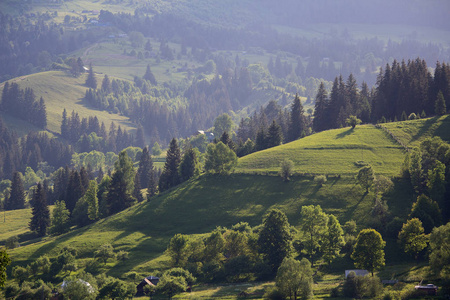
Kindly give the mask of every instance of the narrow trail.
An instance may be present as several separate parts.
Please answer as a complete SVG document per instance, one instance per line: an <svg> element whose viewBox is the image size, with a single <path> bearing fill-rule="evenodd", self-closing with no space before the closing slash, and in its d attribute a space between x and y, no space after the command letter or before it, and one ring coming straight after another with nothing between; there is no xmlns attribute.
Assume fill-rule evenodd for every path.
<svg viewBox="0 0 450 300"><path fill-rule="evenodd" d="M95 44L88 48L84 51L82 56L81 58L84 63L84 64L88 64L90 61L86 59L86 58L90 51L97 47L100 44L96 43Z"/></svg>

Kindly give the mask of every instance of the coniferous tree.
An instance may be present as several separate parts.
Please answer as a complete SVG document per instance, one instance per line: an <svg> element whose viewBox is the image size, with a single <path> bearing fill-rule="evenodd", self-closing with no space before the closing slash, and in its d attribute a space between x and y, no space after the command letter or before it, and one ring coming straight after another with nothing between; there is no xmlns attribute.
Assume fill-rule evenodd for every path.
<svg viewBox="0 0 450 300"><path fill-rule="evenodd" d="M96 89L97 87L97 81L93 70L92 63L91 63L89 67L88 75L85 83L89 88Z"/></svg>
<svg viewBox="0 0 450 300"><path fill-rule="evenodd" d="M326 90L323 82L321 82L316 96L315 103L314 115L313 124L313 128L315 132L319 132L329 128L329 124L327 124L328 120L326 113L327 113L328 99Z"/></svg>
<svg viewBox="0 0 450 300"><path fill-rule="evenodd" d="M44 236L47 232L47 228L49 227L50 223L50 214L49 209L47 204L46 195L41 183L38 184L34 192L32 201L33 205L32 212L32 217L29 226L31 231L37 232L40 236Z"/></svg>
<svg viewBox="0 0 450 300"><path fill-rule="evenodd" d="M109 79L108 75L105 74L105 75L102 82L101 89L104 93L108 94L111 93L112 89L111 85L111 81Z"/></svg>
<svg viewBox="0 0 450 300"><path fill-rule="evenodd" d="M134 183L134 188L133 195L135 199L139 202L142 202L144 199L141 192L141 187L139 174L136 171Z"/></svg>
<svg viewBox="0 0 450 300"><path fill-rule="evenodd" d="M153 162L149 151L148 147L144 147L142 153L141 158L139 163L139 167L137 172L139 176L139 180L141 185L141 188L147 188L150 179L150 175L154 170Z"/></svg>
<svg viewBox="0 0 450 300"><path fill-rule="evenodd" d="M224 131L221 137L220 136L220 141L226 145L231 149L234 151L235 150L235 146L227 131Z"/></svg>
<svg viewBox="0 0 450 300"><path fill-rule="evenodd" d="M306 125L303 106L299 97L297 93L292 104L291 109L289 129L289 134L290 134L289 138L291 142L306 135Z"/></svg>
<svg viewBox="0 0 450 300"><path fill-rule="evenodd" d="M8 210L21 209L25 207L25 192L23 183L22 178L20 173L16 171L15 173L14 171L13 178L11 188L10 197L9 195L8 201L5 201L5 209Z"/></svg>
<svg viewBox="0 0 450 300"><path fill-rule="evenodd" d="M148 184L148 194L147 192L148 198L150 198L157 194L158 192L158 180L156 174L156 170L153 170L150 174L150 176Z"/></svg>
<svg viewBox="0 0 450 300"><path fill-rule="evenodd" d="M446 112L446 106L444 98L442 91L439 91L435 104L435 111L436 115L441 116L445 114Z"/></svg>
<svg viewBox="0 0 450 300"><path fill-rule="evenodd" d="M146 72L143 77L143 79L150 81L151 84L153 85L157 85L157 82L155 77L150 68L150 66L148 63L147 67Z"/></svg>
<svg viewBox="0 0 450 300"><path fill-rule="evenodd" d="M113 214L121 211L133 205L136 200L133 195L134 191L134 186L135 172L133 167L133 163L125 151L120 151L118 159L115 163L115 170L112 176L107 197L107 201L109 214Z"/></svg>
<svg viewBox="0 0 450 300"><path fill-rule="evenodd" d="M275 120L273 120L272 123L269 128L268 131L266 139L266 146L269 148L277 146L281 144L283 139L282 131L281 126L277 124Z"/></svg>
<svg viewBox="0 0 450 300"><path fill-rule="evenodd" d="M87 211L87 215L89 219L89 220L94 221L98 219L99 217L99 212L98 191L98 186L96 181L92 179L89 183L88 187L84 196L86 202L88 207Z"/></svg>
<svg viewBox="0 0 450 300"><path fill-rule="evenodd" d="M174 137L170 143L169 148L167 152L165 165L159 181L159 189L161 192L179 184L180 182L180 178L178 170L181 160L181 154L178 145L177 141Z"/></svg>
<svg viewBox="0 0 450 300"><path fill-rule="evenodd" d="M139 125L137 129L135 141L135 146L142 148L146 147L145 146L145 142L144 131L141 125Z"/></svg>
<svg viewBox="0 0 450 300"><path fill-rule="evenodd" d="M82 197L84 193L84 189L82 184L80 175L77 170L73 170L70 174L70 175L66 191L65 199L64 199L66 203L67 209L72 213L78 200Z"/></svg>
<svg viewBox="0 0 450 300"><path fill-rule="evenodd" d="M198 158L196 152L193 148L189 148L184 154L181 161L179 169L180 169L180 173L181 179L182 181L186 181L195 176L198 176L200 173L199 163Z"/></svg>

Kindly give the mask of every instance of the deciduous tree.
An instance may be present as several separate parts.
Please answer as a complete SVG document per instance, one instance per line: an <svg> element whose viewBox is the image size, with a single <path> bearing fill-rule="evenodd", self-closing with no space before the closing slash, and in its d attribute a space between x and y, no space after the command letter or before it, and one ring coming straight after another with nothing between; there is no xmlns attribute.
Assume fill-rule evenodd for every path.
<svg viewBox="0 0 450 300"><path fill-rule="evenodd" d="M327 226L328 218L326 214L321 209L320 205L310 205L308 206L303 206L301 210L301 220L300 226L304 235L303 239L305 246L306 251L309 256L313 265L313 256L319 249L324 237L327 230Z"/></svg>
<svg viewBox="0 0 450 300"><path fill-rule="evenodd" d="M218 144L208 144L207 149L205 156L205 170L209 173L216 173L222 175L226 175L231 173L237 165L237 157L235 152L221 142L216 143Z"/></svg>
<svg viewBox="0 0 450 300"><path fill-rule="evenodd" d="M294 260L296 259L289 257L285 257L277 271L276 282L276 286L285 296L295 300L299 298L300 299L308 299L312 297L313 272L311 268L311 264L305 257L300 261Z"/></svg>
<svg viewBox="0 0 450 300"><path fill-rule="evenodd" d="M364 188L366 189L366 193L368 193L369 189L373 184L375 178L373 170L371 166L370 165L364 167L359 170L356 178L357 182Z"/></svg>
<svg viewBox="0 0 450 300"><path fill-rule="evenodd" d="M402 228L398 235L398 239L402 247L406 253L411 254L417 259L419 252L423 250L427 245L428 237L424 233L424 229L421 221L417 218L412 218L405 223Z"/></svg>
<svg viewBox="0 0 450 300"><path fill-rule="evenodd" d="M382 238L380 233L373 229L364 229L359 232L357 239L355 247L351 257L355 261L355 265L357 268L366 269L372 273L372 277L374 271L384 267L385 263L385 256L384 249L386 242Z"/></svg>
<svg viewBox="0 0 450 300"><path fill-rule="evenodd" d="M56 234L61 234L67 232L70 226L69 222L70 214L69 210L67 209L64 201L57 201L53 210L52 213L51 223L52 225L50 229L51 233Z"/></svg>

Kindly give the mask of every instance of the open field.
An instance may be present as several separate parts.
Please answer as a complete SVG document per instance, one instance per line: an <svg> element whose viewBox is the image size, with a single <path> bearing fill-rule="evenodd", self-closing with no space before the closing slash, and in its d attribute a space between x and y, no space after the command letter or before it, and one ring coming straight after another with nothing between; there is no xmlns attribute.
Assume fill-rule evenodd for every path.
<svg viewBox="0 0 450 300"><path fill-rule="evenodd" d="M268 172L275 173L279 171L281 160L288 159L294 161L294 172L305 174L355 174L365 164L371 164L376 174L393 176L399 173L404 154L402 147L380 129L376 128L372 125L362 125L353 129L349 127L340 129L324 131L293 142L245 156L239 160L237 172Z"/></svg>

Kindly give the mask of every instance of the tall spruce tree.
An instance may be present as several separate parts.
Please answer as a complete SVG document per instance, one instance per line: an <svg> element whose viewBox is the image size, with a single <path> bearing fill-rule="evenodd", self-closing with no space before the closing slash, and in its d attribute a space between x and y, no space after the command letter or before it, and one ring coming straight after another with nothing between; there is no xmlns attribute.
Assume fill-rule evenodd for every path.
<svg viewBox="0 0 450 300"><path fill-rule="evenodd" d="M304 113L304 108L298 95L297 93L292 104L291 109L289 129L289 137L290 141L293 141L306 135L306 125Z"/></svg>
<svg viewBox="0 0 450 300"><path fill-rule="evenodd" d="M266 139L266 146L269 148L277 146L281 144L283 139L283 136L281 126L277 124L275 120L273 120L271 125L269 127Z"/></svg>
<svg viewBox="0 0 450 300"><path fill-rule="evenodd" d="M439 91L435 104L435 111L436 115L441 116L445 114L447 109L446 110L446 106L444 98L442 91Z"/></svg>
<svg viewBox="0 0 450 300"><path fill-rule="evenodd" d="M329 128L329 124L327 124L328 120L326 113L327 113L328 99L327 93L323 82L321 82L315 99L315 104L313 124L313 128L315 132L319 132Z"/></svg>
<svg viewBox="0 0 450 300"><path fill-rule="evenodd" d="M141 187L142 188L147 188L150 179L150 175L154 170L153 162L148 147L144 147L142 153L141 158L139 163L138 174Z"/></svg>
<svg viewBox="0 0 450 300"><path fill-rule="evenodd" d="M187 150L186 150L183 156L179 167L181 179L182 181L186 181L195 176L198 176L200 173L199 163L197 155L195 150L191 147Z"/></svg>
<svg viewBox="0 0 450 300"><path fill-rule="evenodd" d="M80 175L77 170L73 170L70 174L70 175L66 191L65 200L67 209L72 213L78 200L82 197L84 193L84 189L82 184Z"/></svg>
<svg viewBox="0 0 450 300"><path fill-rule="evenodd" d="M92 62L89 67L88 75L85 83L89 88L96 89L97 87L97 80L94 73L92 65Z"/></svg>
<svg viewBox="0 0 450 300"><path fill-rule="evenodd" d="M11 188L10 196L5 204L5 209L8 210L21 209L25 207L25 192L23 183L22 178L20 173L16 171L15 173L14 171L13 178Z"/></svg>
<svg viewBox="0 0 450 300"><path fill-rule="evenodd" d="M47 233L47 229L50 224L50 212L47 204L46 195L41 183L38 184L34 192L32 201L33 205L32 212L32 217L29 226L30 230L35 232L39 234L39 236L43 236Z"/></svg>
<svg viewBox="0 0 450 300"><path fill-rule="evenodd" d="M113 214L121 211L133 205L136 200L133 195L134 191L134 186L135 172L133 166L133 162L124 150L119 153L118 159L115 163L115 170L112 176L110 185L107 197L107 201L109 214Z"/></svg>
<svg viewBox="0 0 450 300"><path fill-rule="evenodd" d="M179 184L181 180L178 170L181 160L181 153L176 139L173 138L170 143L169 148L167 152L165 165L159 181L159 189L161 192Z"/></svg>

